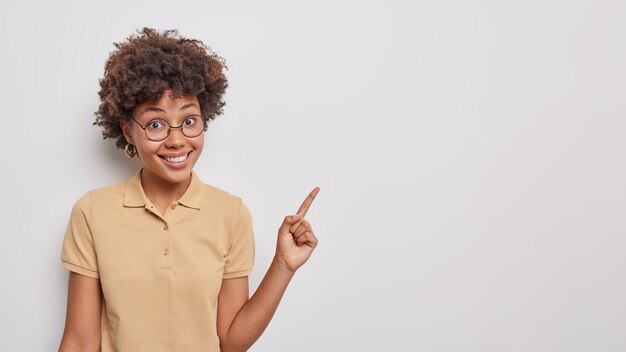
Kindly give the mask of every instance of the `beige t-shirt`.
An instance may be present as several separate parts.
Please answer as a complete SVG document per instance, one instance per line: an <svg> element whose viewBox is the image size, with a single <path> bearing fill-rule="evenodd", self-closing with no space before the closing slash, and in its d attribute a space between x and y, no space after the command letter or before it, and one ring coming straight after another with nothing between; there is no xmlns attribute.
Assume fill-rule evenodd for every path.
<svg viewBox="0 0 626 352"><path fill-rule="evenodd" d="M140 170L127 182L90 191L79 199L73 207L63 243L61 259L63 267L80 274L100 279L103 295L101 326L101 351L135 352L220 351L216 327L217 299L223 279L247 276L251 271L254 260L254 242L252 221L250 212L241 199L218 188L202 183L193 171L190 185L182 197L170 205L162 217L143 192Z"/></svg>

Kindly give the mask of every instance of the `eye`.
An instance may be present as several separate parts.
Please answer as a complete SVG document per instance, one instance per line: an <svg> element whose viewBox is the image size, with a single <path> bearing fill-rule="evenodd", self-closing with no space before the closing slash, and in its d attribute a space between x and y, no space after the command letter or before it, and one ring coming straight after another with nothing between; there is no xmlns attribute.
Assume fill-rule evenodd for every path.
<svg viewBox="0 0 626 352"><path fill-rule="evenodd" d="M192 126L196 124L197 122L197 116L190 116L185 119L184 124L187 126Z"/></svg>
<svg viewBox="0 0 626 352"><path fill-rule="evenodd" d="M165 123L160 120L150 120L152 121L148 122L147 127L148 128L152 130L155 130L163 128L165 125Z"/></svg>

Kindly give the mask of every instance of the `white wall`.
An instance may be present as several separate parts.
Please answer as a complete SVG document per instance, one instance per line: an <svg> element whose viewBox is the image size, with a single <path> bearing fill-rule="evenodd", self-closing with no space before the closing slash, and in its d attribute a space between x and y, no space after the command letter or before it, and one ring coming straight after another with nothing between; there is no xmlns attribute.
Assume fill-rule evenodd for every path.
<svg viewBox="0 0 626 352"><path fill-rule="evenodd" d="M201 39L228 61L230 85L224 114L210 126L205 151L195 170L203 180L244 198L253 214L258 255L250 286L255 289L272 258L278 225L316 185L322 189L308 216L321 244L292 282L272 323L251 351L626 351L626 255L626 119L626 3L622 1L476 1L325 1L311 2L109 1L3 2L0 14L0 101L4 142L0 189L2 193L2 276L0 338L5 351L53 351L58 347L64 323L68 273L60 265L61 243L73 201L88 190L128 179L138 168L92 125L104 62L114 45L141 27L178 28L182 35Z"/></svg>

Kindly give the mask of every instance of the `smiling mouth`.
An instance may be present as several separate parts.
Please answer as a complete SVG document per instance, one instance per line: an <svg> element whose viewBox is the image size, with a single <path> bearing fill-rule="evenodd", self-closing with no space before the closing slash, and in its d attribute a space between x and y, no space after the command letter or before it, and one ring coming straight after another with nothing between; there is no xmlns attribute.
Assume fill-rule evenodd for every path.
<svg viewBox="0 0 626 352"><path fill-rule="evenodd" d="M159 157L171 163L179 163L183 162L187 159L191 152L191 150L189 153L176 157L167 157L159 155Z"/></svg>

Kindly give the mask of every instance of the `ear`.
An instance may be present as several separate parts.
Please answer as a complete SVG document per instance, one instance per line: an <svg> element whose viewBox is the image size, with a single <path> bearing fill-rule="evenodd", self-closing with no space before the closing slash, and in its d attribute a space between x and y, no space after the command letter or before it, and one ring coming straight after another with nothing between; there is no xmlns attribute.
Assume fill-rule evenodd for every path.
<svg viewBox="0 0 626 352"><path fill-rule="evenodd" d="M123 120L120 120L120 127L122 130L124 136L128 143L129 143L133 144L132 137L130 133L130 129L127 122Z"/></svg>

